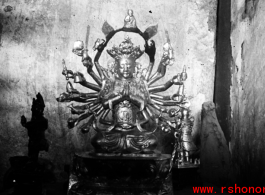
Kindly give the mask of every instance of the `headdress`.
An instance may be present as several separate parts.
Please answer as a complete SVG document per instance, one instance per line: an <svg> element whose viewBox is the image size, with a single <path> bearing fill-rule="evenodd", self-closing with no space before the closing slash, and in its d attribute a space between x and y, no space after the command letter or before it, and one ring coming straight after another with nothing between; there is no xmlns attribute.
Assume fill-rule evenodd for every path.
<svg viewBox="0 0 265 195"><path fill-rule="evenodd" d="M108 50L107 49L108 54L116 60L118 60L122 58L130 58L134 60L134 61L140 57L144 52L143 50L142 52L139 46L134 47L134 45L129 37L128 37L118 46L120 47L113 46L112 49Z"/></svg>
<svg viewBox="0 0 265 195"><path fill-rule="evenodd" d="M36 110L36 108L44 109L45 105L45 104L42 96L39 92L36 96L37 99L33 98L32 106L32 110Z"/></svg>

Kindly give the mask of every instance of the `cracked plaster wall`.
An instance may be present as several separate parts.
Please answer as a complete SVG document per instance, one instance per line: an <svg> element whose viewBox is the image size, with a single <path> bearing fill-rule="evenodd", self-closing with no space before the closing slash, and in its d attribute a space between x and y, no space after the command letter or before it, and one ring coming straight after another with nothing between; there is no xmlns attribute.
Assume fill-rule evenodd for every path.
<svg viewBox="0 0 265 195"><path fill-rule="evenodd" d="M42 158L47 158L53 162L57 170L62 169L64 164L70 164L73 151L89 149L89 136L82 135L76 128L69 130L66 125L66 121L70 114L65 104L58 104L55 99L59 94L65 91L65 77L61 75L62 69L61 62L64 58L69 69L87 74L81 63L81 59L71 52L74 41L85 39L87 25L90 24L89 53L93 58L94 54L91 48L97 38L104 38L101 28L105 20L115 28L123 27L123 22L127 9L133 9L136 17L138 27L143 30L149 26L158 24L158 33L154 38L157 48L157 62L161 58L162 46L166 42L165 30L168 30L172 45L175 51L176 62L172 67L168 67L167 76L159 82L162 83L181 71L183 66L187 67L188 78L186 82L186 93L191 102L191 112L195 117L194 136L198 135L200 130L200 120L201 106L204 101L213 101L213 92L215 57L215 33L217 0L192 0L184 1L178 0L138 1L134 0L126 1L111 0L87 1L60 0L56 1L48 0L26 0L22 1L4 0L0 2L0 62L1 66L0 81L0 120L1 124L0 131L0 177L9 166L8 157L27 154L27 132L20 124L20 116L24 114L30 121L32 99L39 92L43 95L46 105L44 114L49 121L49 127L45 134L50 143L50 153L41 153ZM109 58L105 53L101 59L103 67ZM165 93L172 94L176 89L172 88ZM146 64L147 60L141 59L141 64ZM143 50L143 43L139 42L141 47ZM123 38L124 34L119 36Z"/></svg>
<svg viewBox="0 0 265 195"><path fill-rule="evenodd" d="M265 38L264 34L265 26L264 22L265 6L265 1L251 0L237 0L232 1L232 16L231 20L232 26L231 33L232 55L232 76L231 99L232 119L231 150L233 163L238 181L244 184L264 184L265 178L265 170L264 165L265 161L265 157L264 153L265 149L265 145L264 141L265 137L265 108L265 98L264 100L265 90L264 86L265 80L265 74L264 61L265 51L264 47L265 43Z"/></svg>

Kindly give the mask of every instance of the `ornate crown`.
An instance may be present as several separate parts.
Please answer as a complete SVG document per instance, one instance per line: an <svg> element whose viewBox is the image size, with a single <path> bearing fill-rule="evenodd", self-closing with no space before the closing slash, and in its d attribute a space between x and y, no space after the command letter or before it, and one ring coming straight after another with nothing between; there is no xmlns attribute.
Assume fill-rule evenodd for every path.
<svg viewBox="0 0 265 195"><path fill-rule="evenodd" d="M108 54L116 60L118 60L122 58L130 58L134 60L138 59L144 52L145 51L141 51L139 46L134 47L134 45L129 37L128 37L118 46L120 47L113 46L112 49L108 50L107 49Z"/></svg>

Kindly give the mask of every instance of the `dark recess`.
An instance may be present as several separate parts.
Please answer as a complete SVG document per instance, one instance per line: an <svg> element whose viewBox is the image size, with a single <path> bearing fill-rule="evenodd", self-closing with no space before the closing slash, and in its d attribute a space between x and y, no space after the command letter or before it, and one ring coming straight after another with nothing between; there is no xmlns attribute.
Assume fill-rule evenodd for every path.
<svg viewBox="0 0 265 195"><path fill-rule="evenodd" d="M231 111L230 104L230 97L231 75L231 69L230 69L232 53L231 46L230 36L231 28L231 0L219 0L217 10L217 23L216 46L216 66L215 75L214 102L216 105L216 113L221 127L228 143L231 139L230 134L230 123L231 119L230 115Z"/></svg>

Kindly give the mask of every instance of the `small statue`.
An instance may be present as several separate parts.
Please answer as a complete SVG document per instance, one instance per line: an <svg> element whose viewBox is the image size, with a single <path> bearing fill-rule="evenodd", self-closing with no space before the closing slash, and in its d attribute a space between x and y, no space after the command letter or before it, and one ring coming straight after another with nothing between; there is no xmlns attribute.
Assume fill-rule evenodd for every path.
<svg viewBox="0 0 265 195"><path fill-rule="evenodd" d="M197 151L197 148L194 143L192 139L192 135L193 117L190 117L188 111L189 110L183 110L182 113L182 120L179 129L178 134L178 152L179 156L178 157L178 161L179 165L185 165L183 164L192 162L192 159L190 159L191 155Z"/></svg>
<svg viewBox="0 0 265 195"><path fill-rule="evenodd" d="M127 28L137 28L136 24L136 20L133 14L133 10L129 9L128 11L128 15L125 17L124 22L124 27Z"/></svg>
<svg viewBox="0 0 265 195"><path fill-rule="evenodd" d="M169 42L168 42L164 44L163 49L163 56L167 61L165 62L169 65L172 65L174 63L174 59L173 54L174 56L173 51L173 49Z"/></svg>
<svg viewBox="0 0 265 195"><path fill-rule="evenodd" d="M27 129L28 131L29 140L28 147L28 155L29 159L33 161L37 161L38 159L39 152L45 150L43 151L48 151L49 146L48 142L45 137L45 131L48 127L48 121L43 115L44 108L45 106L44 101L40 93L36 94L37 99L33 98L32 109L31 107L32 115L31 121L27 122L27 120L25 116L21 116L21 125Z"/></svg>
<svg viewBox="0 0 265 195"><path fill-rule="evenodd" d="M100 45L105 43L105 40L104 39L100 39L98 38L95 43L93 47L94 52L96 50L97 50Z"/></svg>

